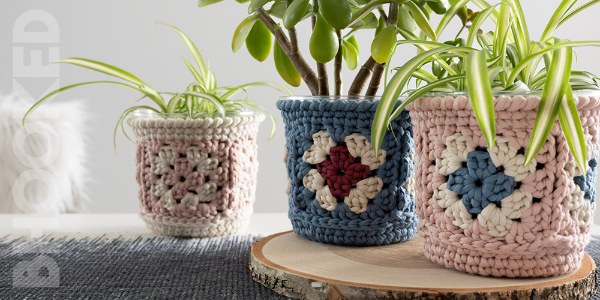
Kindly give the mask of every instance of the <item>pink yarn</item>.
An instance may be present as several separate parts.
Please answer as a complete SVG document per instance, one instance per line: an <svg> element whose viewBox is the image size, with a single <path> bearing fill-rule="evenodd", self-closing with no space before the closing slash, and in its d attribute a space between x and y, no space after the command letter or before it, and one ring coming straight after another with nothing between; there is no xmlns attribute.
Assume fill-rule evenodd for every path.
<svg viewBox="0 0 600 300"><path fill-rule="evenodd" d="M585 247L588 241L591 222L587 223L568 206L568 196L578 194L579 189L573 181L578 171L557 121L547 141L536 160L542 168L533 170L520 182L519 190L539 200L520 210L520 218L515 218L507 232L493 235L480 221L480 215L462 228L456 225L446 212L446 208L434 201L434 192L448 181L447 175L440 174L440 167L434 163L445 155L447 137L454 136L464 137L468 148L487 147L468 100L465 96L422 98L408 106L414 126L417 160L416 174L417 210L420 219L419 230L425 241L425 254L428 259L444 266L466 272L489 276L506 277L542 277L560 275L577 269L580 265ZM517 149L526 147L540 100L538 96L501 96L496 98L495 106L497 133L508 141L508 146ZM576 100L588 146L588 157L598 159L598 126L600 122L600 95L579 95ZM587 210L582 210L588 218L593 211L593 205Z"/></svg>
<svg viewBox="0 0 600 300"><path fill-rule="evenodd" d="M252 211L256 186L256 178L258 167L256 137L258 125L263 119L263 115L252 115L210 119L187 119L135 118L129 121L137 135L137 169L136 178L139 185L139 196L143 218L152 230L162 234L182 236L213 236L233 233L243 230L248 218Z"/></svg>

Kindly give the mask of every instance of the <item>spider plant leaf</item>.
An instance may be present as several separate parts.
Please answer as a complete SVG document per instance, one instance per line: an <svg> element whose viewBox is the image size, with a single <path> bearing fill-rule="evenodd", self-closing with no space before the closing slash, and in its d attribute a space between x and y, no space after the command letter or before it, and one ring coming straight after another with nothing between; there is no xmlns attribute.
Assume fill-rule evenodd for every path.
<svg viewBox="0 0 600 300"><path fill-rule="evenodd" d="M237 27L233 35L231 46L233 52L239 51L244 44L251 30L258 19L256 15L251 15L243 20Z"/></svg>
<svg viewBox="0 0 600 300"><path fill-rule="evenodd" d="M252 87L268 87L290 96L294 94L286 87L280 84L260 81L258 82L252 82L245 84L233 87L227 87L228 92L225 93L221 98L225 99L229 99L234 96L241 92L245 92L246 89Z"/></svg>
<svg viewBox="0 0 600 300"><path fill-rule="evenodd" d="M198 66L201 75L206 78L208 76L209 71L204 61L200 52L196 46L190 38L182 31L178 28L172 25L164 23L159 23L170 28L176 32L181 37L191 53L194 59Z"/></svg>
<svg viewBox="0 0 600 300"><path fill-rule="evenodd" d="M238 101L244 105L251 107L263 112L264 113L269 117L271 124L271 129L269 135L269 139L273 138L275 136L277 123L275 117L264 107L252 101L248 100L237 100L232 102L238 102Z"/></svg>
<svg viewBox="0 0 600 300"><path fill-rule="evenodd" d="M198 5L198 7L204 7L220 2L224 1L222 0L199 0Z"/></svg>
<svg viewBox="0 0 600 300"><path fill-rule="evenodd" d="M145 85L141 79L134 75L126 71L115 66L98 61L82 58L70 58L59 61L59 63L64 63L71 64L86 68L91 70L109 75L141 86Z"/></svg>
<svg viewBox="0 0 600 300"><path fill-rule="evenodd" d="M510 82L514 82L521 72L527 67L531 64L531 62L542 57L546 54L562 48L569 47L594 46L600 46L600 41L562 41L553 45L549 45L535 53L532 54L522 59L518 65L514 66L508 80Z"/></svg>
<svg viewBox="0 0 600 300"><path fill-rule="evenodd" d="M545 143L555 123L558 113L565 91L568 87L572 61L572 47L561 47L553 51L551 62L547 67L547 75L536 117L525 156L525 165L529 164L537 155Z"/></svg>
<svg viewBox="0 0 600 300"><path fill-rule="evenodd" d="M401 112L411 103L415 100L421 97L437 88L441 87L449 83L456 81L465 79L467 77L464 75L456 75L454 76L450 76L430 83L414 91L394 110L389 119L390 121L400 116Z"/></svg>
<svg viewBox="0 0 600 300"><path fill-rule="evenodd" d="M493 148L495 144L496 133L494 103L494 99L492 90L489 79L489 74L487 69L486 50L471 51L465 60L466 74L466 84L474 114L483 135L489 147Z"/></svg>
<svg viewBox="0 0 600 300"><path fill-rule="evenodd" d="M470 48L445 45L422 52L409 60L403 66L398 69L389 81L383 93L376 110L371 132L371 139L375 153L378 153L386 132L387 125L390 121L390 116L399 98L400 94L415 70L419 69L425 62L431 59L431 56L442 53L454 53L460 56L473 50Z"/></svg>
<svg viewBox="0 0 600 300"><path fill-rule="evenodd" d="M422 10L414 3L409 1L404 4L409 13L412 15L413 19L417 25L426 36L435 42L437 39L436 33L431 26L428 19L424 14Z"/></svg>
<svg viewBox="0 0 600 300"><path fill-rule="evenodd" d="M456 16L459 11L465 7L465 5L471 0L457 0L459 1L454 1L454 3L450 5L446 12L442 17L436 28L435 33L437 36L441 35L443 31L448 25L452 19ZM490 6L487 2L483 1L472 1L479 5L483 5L482 9L486 9ZM494 14L498 14L495 11ZM495 16L493 16L493 17L495 21Z"/></svg>
<svg viewBox="0 0 600 300"><path fill-rule="evenodd" d="M180 94L183 96L191 96L200 98L209 101L219 113L220 116L225 116L226 112L226 111L222 102L219 98L214 95L207 93L198 92L192 91L187 91Z"/></svg>
<svg viewBox="0 0 600 300"><path fill-rule="evenodd" d="M557 26L557 28L564 24L566 21L592 6L597 4L600 3L600 0L592 0L582 5L563 16L563 17L559 22Z"/></svg>
<svg viewBox="0 0 600 300"><path fill-rule="evenodd" d="M558 112L558 116L561 128L563 132L571 153L580 169L585 174L587 171L587 166L586 159L587 155L586 150L586 146L583 129L580 118L578 114L572 90L567 83L567 88L565 91L564 99L561 101L561 105Z"/></svg>
<svg viewBox="0 0 600 300"><path fill-rule="evenodd" d="M524 57L528 55L529 48L531 44L531 41L525 15L521 6L520 1L510 0L513 13L514 21L514 26L511 26L512 31L516 46L519 52L520 57Z"/></svg>
<svg viewBox="0 0 600 300"><path fill-rule="evenodd" d="M40 99L35 102L26 112L23 117L22 122L23 126L25 126L27 118L40 106L52 98L60 93L77 87L95 84L113 84L123 86L130 88L150 97L151 96L147 91L142 89L122 82L112 81L91 81L89 82L83 82L65 86L57 89L47 94ZM164 108L164 103L156 103L159 107Z"/></svg>
<svg viewBox="0 0 600 300"><path fill-rule="evenodd" d="M199 84L204 85L204 80L202 77L189 61L186 58L182 58L186 66L189 70L192 75L196 80Z"/></svg>
<svg viewBox="0 0 600 300"><path fill-rule="evenodd" d="M555 11L548 22L540 39L540 41L544 42L551 37L558 26L560 22L571 8L578 0L563 0L555 10Z"/></svg>
<svg viewBox="0 0 600 300"><path fill-rule="evenodd" d="M150 110L156 113L160 113L159 111L152 107L148 106L134 106L125 110L120 117L115 126L113 136L113 145L116 150L117 144L117 134L120 127L122 131L122 132L127 139L131 141L131 139L126 132L124 128L124 124L123 124L127 116L133 112L137 110L141 110L143 109Z"/></svg>
<svg viewBox="0 0 600 300"><path fill-rule="evenodd" d="M503 4L505 3L500 3L485 9L480 12L473 20L469 30L469 34L465 45L468 47L471 47L476 38L478 34L478 32L485 21L495 12L495 8L499 5Z"/></svg>

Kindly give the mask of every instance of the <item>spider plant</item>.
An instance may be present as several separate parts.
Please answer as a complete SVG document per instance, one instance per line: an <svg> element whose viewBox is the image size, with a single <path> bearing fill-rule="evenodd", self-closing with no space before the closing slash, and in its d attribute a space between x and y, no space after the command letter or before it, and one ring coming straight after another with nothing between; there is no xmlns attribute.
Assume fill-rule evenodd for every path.
<svg viewBox="0 0 600 300"><path fill-rule="evenodd" d="M288 89L280 85L264 82L253 82L240 85L219 87L215 75L206 63L197 47L187 35L176 27L166 24L162 24L174 30L180 36L192 55L195 65L185 58L183 60L195 81L188 85L184 91L178 92L159 92L138 77L129 72L115 66L102 62L84 58L67 58L58 62L73 65L84 68L113 77L119 81L109 80L82 82L62 87L47 94L33 104L22 118L24 127L28 116L40 106L60 93L82 86L100 84L110 84L132 89L142 94L142 99L149 99L154 106L148 105L137 105L127 108L121 115L115 127L114 134L115 142L118 129L121 128L127 137L124 127L124 121L131 113L141 110L148 110L167 117L201 118L210 117L221 117L255 109L266 112L270 116L272 127L270 136L274 136L275 128L275 119L264 107L248 99L246 89L255 86L266 86L291 95Z"/></svg>
<svg viewBox="0 0 600 300"><path fill-rule="evenodd" d="M583 46L600 46L600 41L571 41L552 36L556 30L568 20L600 1L592 0L577 6L578 0L563 0L556 9L538 40L531 39L523 11L519 0L507 0L493 5L483 0L454 0L436 27L436 36L440 36L454 17L459 17L468 31L458 34L456 40L443 43L423 36L418 37L399 28L399 32L407 39L396 44L412 44L418 48L419 53L402 66L396 69L385 89L378 107L372 129L372 142L377 152L388 125L409 104L424 95L433 92L464 92L468 93L475 116L489 147L494 147L496 135L493 95L499 92L541 92L541 100L525 154L525 165L529 164L537 155L548 137L557 117L571 152L581 170L586 171L586 150L583 133L573 94L578 90L596 90L600 88L597 76L587 72L572 70L573 48ZM484 32L483 27L486 20L495 25L492 31ZM481 11L474 12L465 7L469 1ZM407 84L414 79L417 88L409 90ZM407 97L400 105L396 106L401 95ZM431 71L426 71L427 66L431 66Z"/></svg>

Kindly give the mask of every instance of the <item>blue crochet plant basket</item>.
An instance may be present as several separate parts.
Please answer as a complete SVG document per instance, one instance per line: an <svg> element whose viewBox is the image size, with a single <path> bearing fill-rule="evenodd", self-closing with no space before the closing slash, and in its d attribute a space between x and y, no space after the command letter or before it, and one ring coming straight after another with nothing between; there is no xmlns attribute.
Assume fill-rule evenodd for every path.
<svg viewBox="0 0 600 300"><path fill-rule="evenodd" d="M416 235L417 219L415 208L413 173L413 146L412 127L408 113L404 112L391 125L394 134L388 133L383 141L382 150L376 155L370 142L370 133L377 102L369 100L335 99L323 97L292 97L277 101L277 107L281 110L284 121L287 145L287 168L290 181L289 192L289 217L296 233L312 241L341 245L362 246L390 244L410 240Z"/></svg>

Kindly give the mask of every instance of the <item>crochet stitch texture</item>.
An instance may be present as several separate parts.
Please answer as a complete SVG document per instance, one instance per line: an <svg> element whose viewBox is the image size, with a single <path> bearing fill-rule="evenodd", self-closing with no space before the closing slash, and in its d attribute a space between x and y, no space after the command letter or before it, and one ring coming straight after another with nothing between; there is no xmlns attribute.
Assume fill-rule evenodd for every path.
<svg viewBox="0 0 600 300"><path fill-rule="evenodd" d="M159 234L174 236L197 237L210 237L237 233L244 230L247 226L254 202L258 164L256 138L259 123L264 119L264 115L241 115L222 118L192 119L169 119L134 117L128 121L133 128L137 137L137 167L136 178L139 185L139 196L141 203L141 216L151 230Z"/></svg>
<svg viewBox="0 0 600 300"><path fill-rule="evenodd" d="M390 244L414 238L417 224L413 185L410 179L413 174L412 149L413 145L412 128L408 114L404 113L392 124L393 134L386 134L380 154L375 155L370 140L370 131L377 102L363 100L297 99L278 100L277 107L281 110L285 125L287 152L286 163L290 181L289 192L289 217L296 233L311 240L326 243L358 246Z"/></svg>
<svg viewBox="0 0 600 300"><path fill-rule="evenodd" d="M538 96L498 96L495 101L497 136L496 147L487 148L467 98L463 96L422 98L409 105L410 115L414 123L417 160L416 182L417 196L417 211L420 218L419 230L424 238L426 256L431 260L444 266L466 272L499 277L540 277L560 275L579 268L592 223L596 161L600 155L598 128L600 120L600 99L595 95L579 95L576 99L587 143L589 167L585 175L576 166L557 122L540 153L531 164L524 166L524 154L540 100Z"/></svg>

